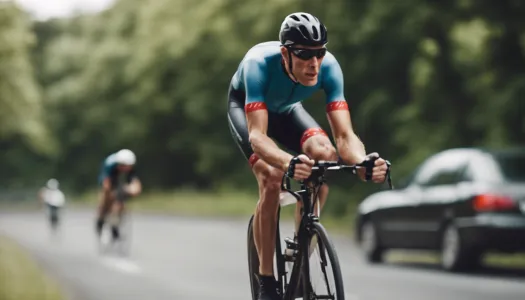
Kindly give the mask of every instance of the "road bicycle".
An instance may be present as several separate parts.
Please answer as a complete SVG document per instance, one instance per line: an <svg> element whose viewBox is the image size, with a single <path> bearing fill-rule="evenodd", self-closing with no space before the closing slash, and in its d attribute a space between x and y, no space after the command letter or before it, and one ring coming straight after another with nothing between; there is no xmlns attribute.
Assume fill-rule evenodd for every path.
<svg viewBox="0 0 525 300"><path fill-rule="evenodd" d="M278 207L278 211L274 263L274 267L277 271L278 293L283 300L289 300L299 298L311 300L320 299L345 300L343 283L340 266L335 248L326 230L319 221L318 214L313 213L318 199L319 188L326 182L326 171L348 170L357 175L357 169L366 168L366 181L371 179L372 169L377 158L373 157L361 163L354 165L345 165L338 161L319 161L314 164L311 176L306 180L300 182L300 190L293 191L290 184L290 177L287 172L282 178L281 189L291 194L298 201L302 201L301 218L297 233L293 239L288 237L284 239L284 246L281 241L279 220L282 204ZM253 235L253 215L248 224L248 260L252 299L257 300L259 292L259 283L258 279L259 261ZM312 270L315 266L320 269L322 284L312 278ZM388 186L392 189L390 173L390 162L387 161L388 168L387 175ZM299 162L296 157L291 164L295 164ZM332 286L329 281L328 276L332 277ZM317 263L311 261L316 258Z"/></svg>

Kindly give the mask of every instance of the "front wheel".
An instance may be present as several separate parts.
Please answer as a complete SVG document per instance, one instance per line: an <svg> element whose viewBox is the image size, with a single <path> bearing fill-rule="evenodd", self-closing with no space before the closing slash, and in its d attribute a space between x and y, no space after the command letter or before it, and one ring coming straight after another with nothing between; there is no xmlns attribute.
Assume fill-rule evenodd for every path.
<svg viewBox="0 0 525 300"><path fill-rule="evenodd" d="M365 257L366 261L370 263L379 263L383 261L383 255L384 249L382 248L378 233L377 232L375 224L372 221L368 220L364 222L361 228L361 247Z"/></svg>
<svg viewBox="0 0 525 300"><path fill-rule="evenodd" d="M343 300L345 299L343 282L342 277L339 260L333 243L331 242L325 229L320 223L313 223L312 225L309 253L309 271L310 275L309 282L310 288L307 289L313 294L303 299L324 299Z"/></svg>
<svg viewBox="0 0 525 300"><path fill-rule="evenodd" d="M129 256L131 251L132 223L131 225L130 215L124 212L118 223L119 238L117 240L117 253L122 256Z"/></svg>

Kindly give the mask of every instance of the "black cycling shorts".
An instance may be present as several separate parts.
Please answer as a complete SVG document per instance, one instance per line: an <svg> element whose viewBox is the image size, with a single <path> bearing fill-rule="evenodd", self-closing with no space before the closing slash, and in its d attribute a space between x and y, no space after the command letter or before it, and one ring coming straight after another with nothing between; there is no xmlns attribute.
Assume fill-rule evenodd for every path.
<svg viewBox="0 0 525 300"><path fill-rule="evenodd" d="M267 132L268 136L292 152L296 155L302 152L302 144L310 137L317 134L322 134L327 136L326 132L320 126L304 108L299 101L288 112L280 113L268 112L268 127ZM228 96L228 121L231 134L251 166L259 159L254 153L250 143L245 111L245 95L244 91L236 90L230 85Z"/></svg>

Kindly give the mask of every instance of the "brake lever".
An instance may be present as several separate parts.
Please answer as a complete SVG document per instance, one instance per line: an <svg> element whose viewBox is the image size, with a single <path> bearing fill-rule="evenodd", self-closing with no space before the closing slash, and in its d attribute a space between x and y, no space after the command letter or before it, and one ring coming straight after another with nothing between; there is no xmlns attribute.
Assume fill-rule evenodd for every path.
<svg viewBox="0 0 525 300"><path fill-rule="evenodd" d="M385 160L387 165L387 175L386 173L387 180L390 190L393 190L394 188L393 183L392 185L391 174L391 163L387 160Z"/></svg>
<svg viewBox="0 0 525 300"><path fill-rule="evenodd" d="M374 166L375 166L375 161L379 158L377 157L373 157L367 156L367 157L364 161L357 165L365 168L365 181L368 182L372 179L372 175Z"/></svg>

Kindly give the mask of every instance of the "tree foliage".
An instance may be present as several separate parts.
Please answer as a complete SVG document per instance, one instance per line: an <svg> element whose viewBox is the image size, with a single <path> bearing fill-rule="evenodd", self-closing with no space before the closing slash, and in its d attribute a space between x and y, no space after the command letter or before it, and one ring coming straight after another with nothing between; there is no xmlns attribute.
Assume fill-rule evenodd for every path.
<svg viewBox="0 0 525 300"><path fill-rule="evenodd" d="M257 42L277 39L283 17L294 11L308 11L320 17L328 26L330 51L335 54L344 72L345 94L350 105L354 129L363 140L369 152L376 151L393 162L396 178L405 176L428 155L446 148L473 146L505 147L523 143L525 128L525 18L525 5L518 1L451 1L298 1L270 0L266 1L206 0L195 1L167 0L149 1L121 0L108 10L96 15L34 23L31 33L20 15L0 11L9 18L0 18L0 40L12 39L10 43L0 42L0 56L0 70L8 69L22 76L7 76L0 72L0 100L3 143L15 144L3 132L22 132L33 137L46 136L33 130L46 127L39 125L40 95L44 104L45 120L58 144L55 154L42 161L43 168L78 189L94 187L102 158L118 148L129 147L136 151L145 187L168 188L190 185L205 189L225 185L254 189L254 178L228 132L226 114L226 96L229 82L245 52ZM321 92L304 103L307 109L328 129L322 97ZM40 157L35 148L15 147L26 157ZM26 58L33 32L36 36L31 62ZM21 173L14 177L22 182L27 174Z"/></svg>

